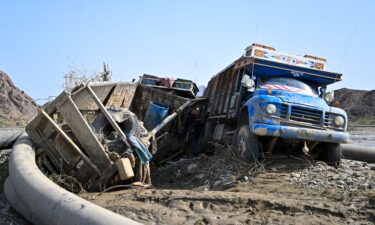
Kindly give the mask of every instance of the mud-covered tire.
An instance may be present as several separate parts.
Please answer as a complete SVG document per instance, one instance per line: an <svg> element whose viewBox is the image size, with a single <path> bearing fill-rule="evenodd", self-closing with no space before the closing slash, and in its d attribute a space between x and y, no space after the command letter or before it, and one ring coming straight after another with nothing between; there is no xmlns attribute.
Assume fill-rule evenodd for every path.
<svg viewBox="0 0 375 225"><path fill-rule="evenodd" d="M198 144L198 152L206 152L208 147L208 142L210 142L211 141L213 137L214 125L212 122L206 122L203 130L200 134Z"/></svg>
<svg viewBox="0 0 375 225"><path fill-rule="evenodd" d="M119 123L120 129L125 133L139 138L141 134L142 130L141 124L140 123L135 114L129 114L129 118L121 123ZM113 130L113 128L106 117L102 114L100 114L94 121L92 124L92 127L95 132L100 134L101 133L106 133Z"/></svg>
<svg viewBox="0 0 375 225"><path fill-rule="evenodd" d="M255 134L251 133L248 125L242 125L239 130L237 136L237 155L242 158L250 162L259 161L260 157L260 146L258 138Z"/></svg>
<svg viewBox="0 0 375 225"><path fill-rule="evenodd" d="M121 124L121 128L123 129L124 133L129 134L136 137L140 137L141 131L141 127L140 123L137 118L136 116L131 116L130 118L126 120Z"/></svg>
<svg viewBox="0 0 375 225"><path fill-rule="evenodd" d="M340 163L342 156L342 152L341 145L336 143L326 143L325 148L325 155L324 160L327 164L335 166L338 166Z"/></svg>

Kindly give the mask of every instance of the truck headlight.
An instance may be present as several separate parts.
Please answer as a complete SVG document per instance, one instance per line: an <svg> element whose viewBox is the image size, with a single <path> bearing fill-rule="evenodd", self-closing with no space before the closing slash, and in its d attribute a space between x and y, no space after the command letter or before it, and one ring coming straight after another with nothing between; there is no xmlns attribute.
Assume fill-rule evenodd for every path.
<svg viewBox="0 0 375 225"><path fill-rule="evenodd" d="M330 102L334 101L334 92L328 92L324 94L324 100L328 103L332 103Z"/></svg>
<svg viewBox="0 0 375 225"><path fill-rule="evenodd" d="M265 109L266 113L271 115L276 113L276 109L277 110L275 105L273 104L268 104Z"/></svg>
<svg viewBox="0 0 375 225"><path fill-rule="evenodd" d="M342 127L344 124L344 118L341 116L335 116L334 120L334 124L338 127Z"/></svg>

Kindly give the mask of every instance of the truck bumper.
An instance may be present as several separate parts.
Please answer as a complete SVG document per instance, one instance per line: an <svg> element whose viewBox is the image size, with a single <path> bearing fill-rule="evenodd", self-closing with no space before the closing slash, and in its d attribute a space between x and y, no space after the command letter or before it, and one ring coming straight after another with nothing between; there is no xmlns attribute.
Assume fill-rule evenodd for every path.
<svg viewBox="0 0 375 225"><path fill-rule="evenodd" d="M287 139L294 139L307 140L323 142L342 143L347 143L349 140L349 134L345 132L339 132L331 130L320 130L308 128L298 127L294 127L278 125L262 124L254 124L252 127L252 132L257 135L262 136L270 136L279 137Z"/></svg>

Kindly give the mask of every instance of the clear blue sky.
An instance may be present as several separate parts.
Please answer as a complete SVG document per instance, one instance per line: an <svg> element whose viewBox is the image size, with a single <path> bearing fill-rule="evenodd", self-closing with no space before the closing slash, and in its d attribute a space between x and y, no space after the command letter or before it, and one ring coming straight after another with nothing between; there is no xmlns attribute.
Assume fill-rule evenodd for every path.
<svg viewBox="0 0 375 225"><path fill-rule="evenodd" d="M254 42L272 46L278 50L302 55L307 54L328 58L329 70L343 72L344 81L335 84L333 88L347 87L357 89L375 89L375 73L371 71L375 62L375 0L346 1L254 0L235 0L179 1L173 0L153 1L26 1L9 0L0 2L0 68L9 74L17 85L36 99L56 95L62 90L63 74L77 68L91 72L101 70L103 60L108 63L115 80L128 81L144 73L179 76L196 80L198 84L206 84L209 78L242 54L245 47Z"/></svg>

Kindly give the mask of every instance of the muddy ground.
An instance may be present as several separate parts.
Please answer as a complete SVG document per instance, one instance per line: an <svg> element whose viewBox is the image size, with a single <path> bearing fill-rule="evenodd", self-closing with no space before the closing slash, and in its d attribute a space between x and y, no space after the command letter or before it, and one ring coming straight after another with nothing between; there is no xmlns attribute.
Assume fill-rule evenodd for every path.
<svg viewBox="0 0 375 225"><path fill-rule="evenodd" d="M375 186L368 186L362 189L347 190L347 177L352 177L354 171L367 174L366 182L374 182L375 171L367 165L363 168L352 171L356 166L355 162L351 167L334 169L328 168L329 172L324 171L321 164L310 165L302 161L293 159L275 159L263 168L257 168L260 172L252 177L252 171L237 176L229 175L218 176L216 181L210 177L211 173L208 162L213 162L203 157L192 162L182 161L172 166L165 173L159 173L163 177L160 182L155 182L155 188L144 190L127 190L102 194L87 194L83 196L88 199L115 212L146 224L375 224ZM326 188L321 180L337 174L346 174L343 178L333 178L333 185ZM304 170L321 175L311 179L303 179ZM346 161L344 163L350 165L352 161ZM222 168L228 168L227 164ZM320 185L314 185L320 181ZM192 169L197 165L196 170Z"/></svg>
<svg viewBox="0 0 375 225"><path fill-rule="evenodd" d="M83 194L84 198L115 212L146 224L375 224L375 164L370 164L348 160L344 160L338 169L321 162L315 162L307 157L297 155L293 156L274 156L261 163L250 165L236 158L226 146L216 146L216 155L208 157L204 155L194 158L184 158L160 167L153 171L154 188L146 189L125 190L109 193ZM353 132L355 140L373 140L373 130L365 138L363 132Z"/></svg>
<svg viewBox="0 0 375 225"><path fill-rule="evenodd" d="M146 224L375 224L375 164L370 164L348 160L344 160L339 168L335 168L300 155L284 156L278 155L268 158L265 162L252 165L236 158L229 147L217 145L213 156L202 155L195 158L184 158L168 163L163 166L153 170L153 187L149 189L130 189L107 193L91 193L81 194L84 198L115 212ZM14 212L1 194L0 199L0 224L27 224ZM373 128L351 130L353 141L365 145L373 146L375 137ZM0 166L2 170L6 165L4 159Z"/></svg>

